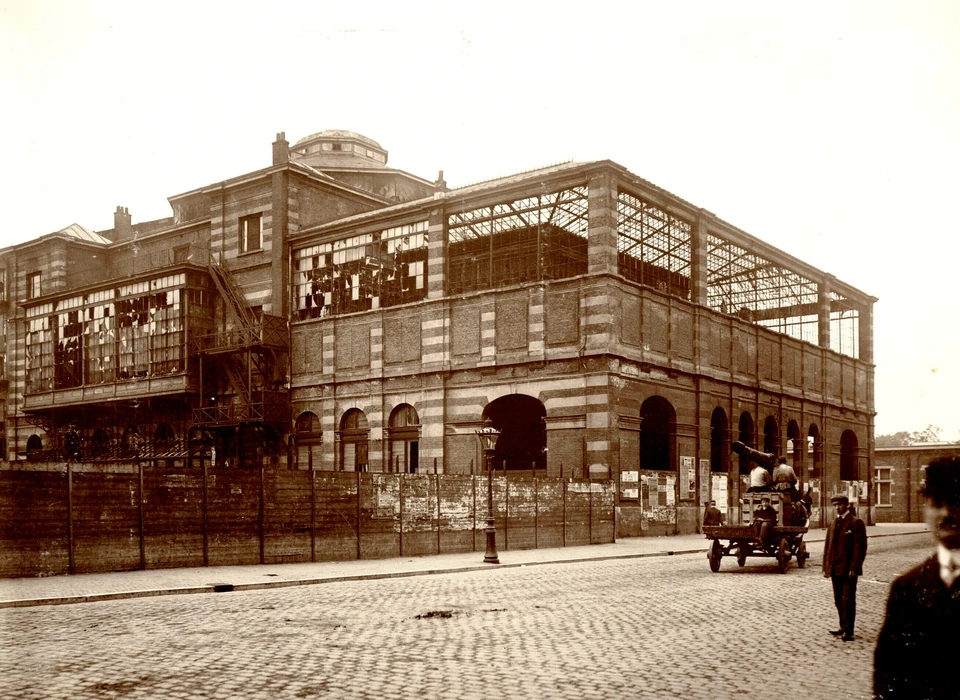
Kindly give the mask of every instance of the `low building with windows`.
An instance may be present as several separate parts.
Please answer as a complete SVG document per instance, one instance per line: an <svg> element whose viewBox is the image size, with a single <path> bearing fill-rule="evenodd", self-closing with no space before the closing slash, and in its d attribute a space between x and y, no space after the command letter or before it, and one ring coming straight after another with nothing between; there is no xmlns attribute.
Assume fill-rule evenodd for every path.
<svg viewBox="0 0 960 700"><path fill-rule="evenodd" d="M608 161L564 163L454 189L387 166L388 152L369 137L332 129L290 144L278 133L270 166L169 197L171 217L134 224L129 210L118 206L113 229L93 232L77 224L0 251L5 351L3 431L7 461L77 461L170 460L190 466L470 474L483 468L475 431L488 420L501 432L494 457L495 469L614 480L618 493L618 535L694 532L702 501L712 497L733 514L748 466L731 457L732 440L785 455L817 493L830 493L873 474L873 298Z"/></svg>
<svg viewBox="0 0 960 700"><path fill-rule="evenodd" d="M960 457L960 443L920 443L912 445L891 447L876 447L874 460L872 511L873 521L878 523L901 522L924 522L924 500L920 493L924 483L926 468L933 459L944 457Z"/></svg>

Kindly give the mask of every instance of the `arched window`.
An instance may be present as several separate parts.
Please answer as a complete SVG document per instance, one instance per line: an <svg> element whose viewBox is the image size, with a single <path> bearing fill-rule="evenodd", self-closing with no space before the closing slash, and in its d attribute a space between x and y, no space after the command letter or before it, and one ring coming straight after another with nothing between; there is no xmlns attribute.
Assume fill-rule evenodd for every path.
<svg viewBox="0 0 960 700"><path fill-rule="evenodd" d="M29 436L26 447L28 460L34 461L38 459L43 448L42 440L40 436L35 434Z"/></svg>
<svg viewBox="0 0 960 700"><path fill-rule="evenodd" d="M169 423L159 423L154 432L154 444L161 450L165 450L170 448L175 445L177 438L174 428Z"/></svg>
<svg viewBox="0 0 960 700"><path fill-rule="evenodd" d="M738 441L750 447L754 447L756 440L753 419L749 412L743 412L739 418L738 427ZM739 456L739 474L749 474L753 464L743 456Z"/></svg>
<svg viewBox="0 0 960 700"><path fill-rule="evenodd" d="M355 408L347 411L341 419L340 428L340 438L341 442L340 459L341 471L368 471L368 457L369 429L367 420L363 411Z"/></svg>
<svg viewBox="0 0 960 700"><path fill-rule="evenodd" d="M650 470L675 470L674 450L676 415L673 406L664 397L652 396L645 400L641 406L640 447L640 468Z"/></svg>
<svg viewBox="0 0 960 700"><path fill-rule="evenodd" d="M851 430L846 430L842 433L840 444L841 449L840 454L840 477L841 481L860 481L859 466L859 459L858 440L856 434Z"/></svg>
<svg viewBox="0 0 960 700"><path fill-rule="evenodd" d="M776 454L779 455L780 449L780 443L779 428L777 420L773 416L769 416L765 419L764 426L764 437L763 452Z"/></svg>
<svg viewBox="0 0 960 700"><path fill-rule="evenodd" d="M315 470L320 468L320 453L322 442L322 430L319 417L314 413L308 411L303 413L297 418L294 437L295 443L296 469Z"/></svg>
<svg viewBox="0 0 960 700"><path fill-rule="evenodd" d="M710 458L710 466L711 472L727 472L729 459L729 443L730 445L728 419L722 408L718 407L713 410L711 421Z"/></svg>
<svg viewBox="0 0 960 700"><path fill-rule="evenodd" d="M500 432L493 455L493 464L496 469L521 470L546 469L546 440L544 422L547 410L541 401L531 396L522 394L513 394L496 399L485 407L482 418L491 420L492 426ZM483 456L479 453L478 467L481 472L483 468Z"/></svg>
<svg viewBox="0 0 960 700"><path fill-rule="evenodd" d="M401 404L394 409L390 416L389 423L389 466L387 471L417 473L419 465L419 448L420 426L418 414L414 407L408 404Z"/></svg>

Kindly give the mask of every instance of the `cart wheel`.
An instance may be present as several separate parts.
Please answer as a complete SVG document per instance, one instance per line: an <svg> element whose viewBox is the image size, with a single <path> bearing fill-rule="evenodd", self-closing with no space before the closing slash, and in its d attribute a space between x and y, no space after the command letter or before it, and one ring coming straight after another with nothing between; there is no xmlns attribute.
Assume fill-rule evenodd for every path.
<svg viewBox="0 0 960 700"><path fill-rule="evenodd" d="M780 573L785 573L791 556L788 542L785 538L780 540L777 553L777 559Z"/></svg>
<svg viewBox="0 0 960 700"><path fill-rule="evenodd" d="M797 555L797 564L799 568L804 568L807 558L809 558L809 555L806 549L805 543L801 542L797 550L796 557Z"/></svg>
<svg viewBox="0 0 960 700"><path fill-rule="evenodd" d="M749 545L745 543L740 543L737 548L737 562L740 567L744 567L746 562L747 557L749 552Z"/></svg>
<svg viewBox="0 0 960 700"><path fill-rule="evenodd" d="M718 540L714 539L708 555L710 567L711 571L716 572L719 570L721 561L723 554L723 548Z"/></svg>

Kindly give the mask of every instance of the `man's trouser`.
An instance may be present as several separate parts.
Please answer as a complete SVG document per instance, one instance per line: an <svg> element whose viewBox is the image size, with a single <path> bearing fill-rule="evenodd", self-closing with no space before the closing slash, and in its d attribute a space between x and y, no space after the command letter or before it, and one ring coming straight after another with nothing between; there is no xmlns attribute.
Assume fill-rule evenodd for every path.
<svg viewBox="0 0 960 700"><path fill-rule="evenodd" d="M840 627L847 635L853 636L856 611L856 593L858 577L843 576L831 575L833 587L835 605L838 611Z"/></svg>

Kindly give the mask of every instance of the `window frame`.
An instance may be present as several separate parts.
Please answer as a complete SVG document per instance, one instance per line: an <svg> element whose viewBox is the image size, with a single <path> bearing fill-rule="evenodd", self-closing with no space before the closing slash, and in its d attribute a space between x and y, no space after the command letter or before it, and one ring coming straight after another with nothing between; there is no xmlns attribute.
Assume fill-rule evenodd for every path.
<svg viewBox="0 0 960 700"><path fill-rule="evenodd" d="M240 217L238 221L238 250L239 254L246 254L263 250L263 234L262 213L257 213ZM251 247L251 231L249 225L255 221L257 227L256 236L256 247Z"/></svg>
<svg viewBox="0 0 960 700"><path fill-rule="evenodd" d="M875 506L885 508L894 506L892 500L893 466L875 466L875 483L876 487L875 491L876 499ZM886 502L881 498L883 491L882 486L886 485ZM882 472L886 472L885 478Z"/></svg>
<svg viewBox="0 0 960 700"><path fill-rule="evenodd" d="M26 274L26 283L27 299L36 299L42 297L42 276L40 271L35 271Z"/></svg>

